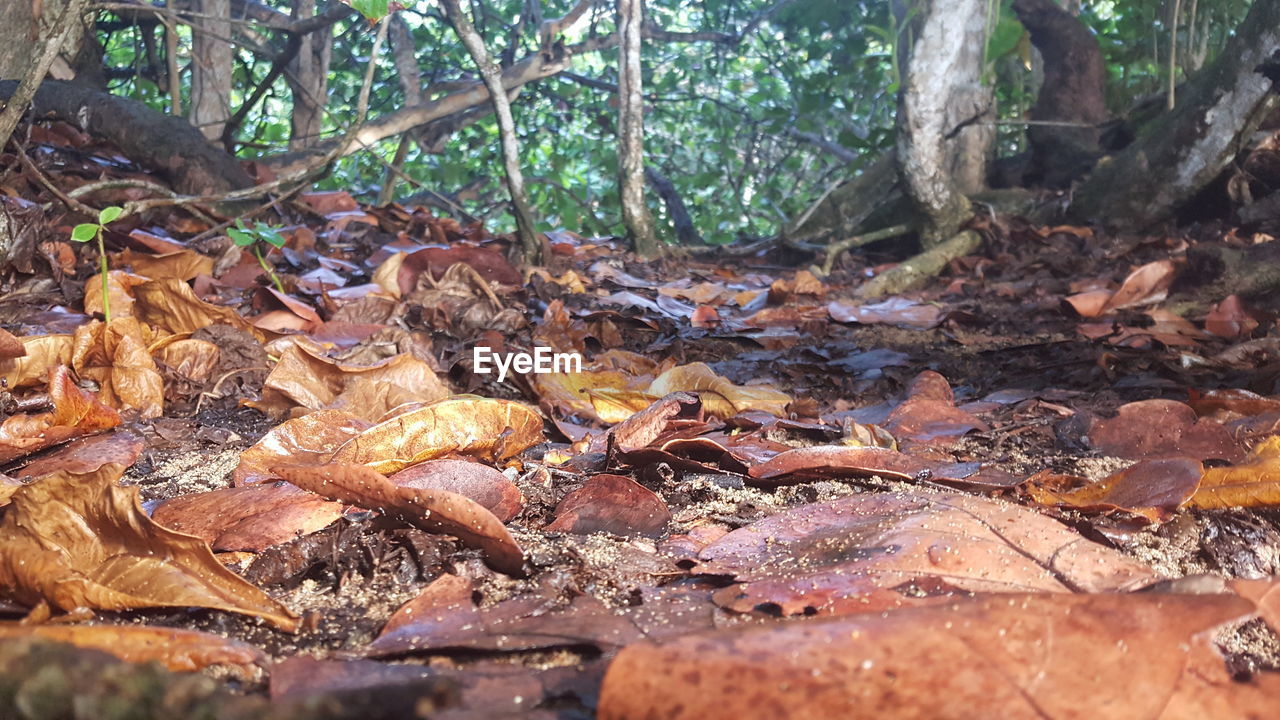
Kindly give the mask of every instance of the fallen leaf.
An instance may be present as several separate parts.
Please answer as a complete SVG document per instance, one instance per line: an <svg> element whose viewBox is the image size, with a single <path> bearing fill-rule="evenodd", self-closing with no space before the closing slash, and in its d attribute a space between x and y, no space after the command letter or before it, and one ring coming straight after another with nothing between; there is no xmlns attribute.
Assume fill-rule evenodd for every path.
<svg viewBox="0 0 1280 720"><path fill-rule="evenodd" d="M108 296L112 319L132 317L132 308L135 302L132 289L138 285L147 282L150 278L117 270L113 270L108 273ZM91 276L85 281L83 306L85 313L91 315L104 313L102 298L102 284L100 276L96 274Z"/></svg>
<svg viewBox="0 0 1280 720"><path fill-rule="evenodd" d="M759 410L779 416L786 416L786 407L791 401L790 396L766 386L739 386L718 375L704 363L693 363L672 368L663 373L652 382L647 390L650 395L661 397L676 392L697 393L701 399L705 410L716 417L726 418L746 410Z"/></svg>
<svg viewBox="0 0 1280 720"><path fill-rule="evenodd" d="M0 359L0 379L8 389L12 389L47 384L51 370L61 365L70 365L72 350L72 334L54 334L52 335L26 336L19 338L23 351L22 356Z"/></svg>
<svg viewBox="0 0 1280 720"><path fill-rule="evenodd" d="M581 488L568 494L557 506L553 521L544 528L548 532L565 532L583 534L605 532L623 536L634 535L657 537L662 535L671 519L671 514L665 502L654 492L627 477L610 474L598 474L590 477Z"/></svg>
<svg viewBox="0 0 1280 720"><path fill-rule="evenodd" d="M924 371L911 381L906 390L906 398L889 415L884 426L895 438L923 443L937 443L952 444L958 442L963 435L974 430L985 431L989 426L968 412L954 406L954 396L949 384L943 376L933 371Z"/></svg>
<svg viewBox="0 0 1280 720"><path fill-rule="evenodd" d="M347 441L332 455L331 462L365 464L381 472L391 473L421 462L453 454L470 456L496 463L512 457L543 440L541 418L529 407L512 401L460 395L427 404L376 424Z"/></svg>
<svg viewBox="0 0 1280 720"><path fill-rule="evenodd" d="M152 520L179 533L196 537L207 542L214 551L241 551L260 552L275 545L323 529L343 515L343 504L326 501L314 494L287 483L262 482L255 484L184 495L162 501L152 511Z"/></svg>
<svg viewBox="0 0 1280 720"><path fill-rule="evenodd" d="M1266 717L1273 711L1278 678L1265 676L1250 683L1232 682L1221 657L1212 651L1203 635L1252 612L1252 603L1235 595L1056 595L997 594L936 606L902 609L887 613L677 636L660 643L642 642L623 649L609 667L603 683L597 716L603 720L639 718L864 718L930 717L940 720L982 717L1022 718L1090 718Z"/></svg>
<svg viewBox="0 0 1280 720"><path fill-rule="evenodd" d="M252 446L244 451L232 476L233 485L242 485L260 482L275 477L270 468L278 464L319 464L327 461L340 446L370 426L368 422L346 412L334 410L321 410L277 425L265 434Z"/></svg>
<svg viewBox="0 0 1280 720"><path fill-rule="evenodd" d="M1174 457L1191 457L1199 460L1222 459L1234 462L1243 458L1244 453L1223 425L1208 419L1197 420L1195 411L1186 404L1169 400L1155 399L1124 404L1114 418L1095 421L1089 429L1088 437L1093 446L1107 454L1128 459L1150 459Z"/></svg>
<svg viewBox="0 0 1280 720"><path fill-rule="evenodd" d="M1016 479L982 467L980 463L943 463L931 461L886 448L824 445L788 450L750 468L749 473L755 484L763 486L775 486L798 483L820 478L879 476L910 481L925 480L956 485L998 486L1018 484Z"/></svg>
<svg viewBox="0 0 1280 720"><path fill-rule="evenodd" d="M943 316L941 308L935 305L921 303L901 297L892 297L881 302L870 304L855 304L844 301L834 301L828 304L827 309L832 320L843 323L874 324L890 324L913 329L930 329L940 324Z"/></svg>
<svg viewBox="0 0 1280 720"><path fill-rule="evenodd" d="M0 328L0 360L6 360L25 356L27 352L21 340L6 330Z"/></svg>
<svg viewBox="0 0 1280 720"><path fill-rule="evenodd" d="M147 336L149 331L133 317L119 317L106 324L95 320L77 329L74 336L71 366L80 377L92 379L98 383L102 401L121 410L136 412L139 417L146 419L161 416L164 408L164 381L148 349L153 338Z"/></svg>
<svg viewBox="0 0 1280 720"><path fill-rule="evenodd" d="M1205 317L1205 330L1216 336L1229 339L1248 337L1261 323L1265 319L1264 315L1251 307L1238 295L1232 294L1213 307Z"/></svg>
<svg viewBox="0 0 1280 720"><path fill-rule="evenodd" d="M1026 508L967 495L899 492L863 494L792 508L725 535L701 550L695 572L731 576L739 583L717 593L717 603L743 613L764 604L776 608L783 614L875 612L919 601L920 597L941 597L969 592L1108 592L1130 590L1157 579L1154 571L1114 550L1092 542L1042 514Z"/></svg>
<svg viewBox="0 0 1280 720"><path fill-rule="evenodd" d="M1112 511L1118 509L1141 515L1154 522L1166 520L1195 494L1205 469L1200 461L1189 458L1169 458L1141 461L1096 483L1084 484L1081 478L1066 477L1048 472L1037 473L1028 479L1026 488L1030 497L1037 503L1086 510Z"/></svg>
<svg viewBox="0 0 1280 720"><path fill-rule="evenodd" d="M670 421L678 417L687 417L699 415L702 406L698 395L685 392L675 392L652 402L649 406L615 425L605 433L595 436L589 445L592 452L604 452L611 441L618 450L627 451L647 447L665 432Z"/></svg>
<svg viewBox="0 0 1280 720"><path fill-rule="evenodd" d="M203 327L220 324L228 325L252 335L261 342L266 337L232 308L213 305L197 298L189 285L181 280L170 278L153 280L134 287L135 306L134 314L143 322L171 333L191 333Z"/></svg>
<svg viewBox="0 0 1280 720"><path fill-rule="evenodd" d="M1103 312L1159 303L1167 297L1169 288L1178 273L1178 267L1173 260L1160 260L1143 265L1129 274L1122 283L1120 287L1105 304Z"/></svg>
<svg viewBox="0 0 1280 720"><path fill-rule="evenodd" d="M1206 469L1199 487L1188 503L1193 507L1204 508L1262 507L1280 505L1280 436L1274 435L1260 442L1241 463L1233 466Z"/></svg>
<svg viewBox="0 0 1280 720"><path fill-rule="evenodd" d="M137 487L122 488L115 485L125 468L109 463L91 474L54 473L15 491L0 525L0 591L29 606L45 605L64 612L87 610L124 610L154 607L204 607L259 617L281 629L292 631L298 622L288 609L224 568L202 540L168 530L147 517L139 505Z"/></svg>
<svg viewBox="0 0 1280 720"><path fill-rule="evenodd" d="M161 627L96 625L83 626L0 623L0 639L11 640L34 638L69 644L77 647L105 652L127 662L136 663L156 662L173 672L193 672L214 665L244 667L265 665L267 660L263 651L243 642L205 632Z"/></svg>
<svg viewBox="0 0 1280 720"><path fill-rule="evenodd" d="M4 463L76 438L97 433L118 426L121 421L119 413L103 403L94 395L80 389L71 378L66 367L60 367L52 373L48 383L48 395L54 411L29 415L19 414L8 417L0 426L0 463Z"/></svg>
<svg viewBox="0 0 1280 720"><path fill-rule="evenodd" d="M82 474L91 473L106 464L112 463L127 467L131 467L143 451L144 441L137 435L123 429L97 435L75 439L65 445L30 462L14 472L19 479L31 479L59 471L64 471Z"/></svg>
<svg viewBox="0 0 1280 720"><path fill-rule="evenodd" d="M429 532L448 534L458 538L466 546L479 549L484 553L487 563L496 570L515 576L523 576L523 552L501 522L488 510L468 498L447 491L397 486L380 473L364 465L346 464L331 464L320 466L276 466L275 473L297 486L326 498L378 511Z"/></svg>
<svg viewBox="0 0 1280 720"><path fill-rule="evenodd" d="M433 490L443 490L458 494L473 500L493 513L500 522L508 522L518 514L523 506L522 494L514 482L502 472L492 467L468 460L438 459L412 465L389 476L389 480L397 486Z"/></svg>
<svg viewBox="0 0 1280 720"><path fill-rule="evenodd" d="M365 404L371 401L371 388L363 383L354 391L360 394L359 402L344 402L342 398L360 380L397 387L402 394L383 393L382 400L410 397L415 401L433 401L447 397L450 391L426 363L410 353L402 353L370 365L359 365L340 362L327 356L325 348L308 339L295 337L283 352L264 383L261 400L249 404L277 417L296 407L314 410L333 408L341 404L367 420L376 419L391 409L383 404Z"/></svg>

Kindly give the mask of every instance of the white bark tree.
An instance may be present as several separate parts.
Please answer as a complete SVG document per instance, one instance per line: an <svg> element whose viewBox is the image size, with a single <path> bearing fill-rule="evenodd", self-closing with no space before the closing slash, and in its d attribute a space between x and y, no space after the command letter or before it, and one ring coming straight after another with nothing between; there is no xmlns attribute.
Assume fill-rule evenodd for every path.
<svg viewBox="0 0 1280 720"><path fill-rule="evenodd" d="M642 0L617 0L616 15L620 38L619 55L619 176L620 200L623 222L637 254L648 259L662 252L656 236L654 221L644 197L643 103L641 54L642 36Z"/></svg>
<svg viewBox="0 0 1280 720"><path fill-rule="evenodd" d="M190 6L199 16L191 21L193 32L191 100L189 119L209 140L220 139L226 122L230 117L230 95L232 86L233 50L230 41L232 30L230 21L231 13L231 0L189 0Z"/></svg>

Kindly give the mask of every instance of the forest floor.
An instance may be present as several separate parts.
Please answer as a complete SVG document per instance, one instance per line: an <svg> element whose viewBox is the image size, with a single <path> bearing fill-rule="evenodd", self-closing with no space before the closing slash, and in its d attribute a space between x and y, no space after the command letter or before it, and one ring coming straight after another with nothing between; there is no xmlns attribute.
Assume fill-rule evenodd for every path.
<svg viewBox="0 0 1280 720"><path fill-rule="evenodd" d="M284 206L283 247L268 254L284 285L276 291L254 257L187 210L147 211L110 226L112 322L103 325L93 245L78 255L65 239L72 224L36 172L66 192L100 177L148 177L115 153L57 125L38 129L2 183L17 258L0 301L0 320L25 354L0 361L8 392L0 446L9 478L0 488L0 652L0 717L58 717L73 702L102 713L123 685L106 655L204 673L200 684L175 694L175 675L125 694L160 717L207 702L228 717L636 717L654 714L835 712L855 701L891 717L914 702L992 715L1092 701L1122 703L1120 717L1144 716L1123 686L1081 698L1074 680L1131 654L1162 708L1223 707L1240 717L1278 697L1280 595L1268 583L1280 567L1280 381L1280 295L1237 293L1229 266L1264 267L1280 262L1280 242L1214 222L1163 235L1117 236L1083 227L1036 228L1017 218L978 218L985 245L918 292L868 302L855 296L860 282L896 258L874 247L820 280L808 269L814 258L785 249L634 261L619 241L552 232L549 269L523 274L505 259L508 240L413 207L362 207L344 193L309 193ZM473 365L475 345L507 353L541 346L584 357L580 373L481 374ZM143 191L110 189L80 198L97 207L139 199ZM32 640L69 641L77 650L53 650ZM858 676L858 691L826 694Z"/></svg>

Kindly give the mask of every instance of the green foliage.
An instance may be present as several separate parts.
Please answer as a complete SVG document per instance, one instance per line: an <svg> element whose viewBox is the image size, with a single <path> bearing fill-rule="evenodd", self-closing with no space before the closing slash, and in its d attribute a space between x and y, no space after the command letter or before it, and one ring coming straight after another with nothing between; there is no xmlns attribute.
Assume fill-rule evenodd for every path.
<svg viewBox="0 0 1280 720"><path fill-rule="evenodd" d="M236 246L251 249L260 265L281 293L285 292L282 282L272 266L267 261L261 246L264 244L278 249L284 246L286 239L276 230L259 221L252 226L246 226L242 218L236 220L235 227L227 229L227 234Z"/></svg>
<svg viewBox="0 0 1280 720"><path fill-rule="evenodd" d="M673 182L707 241L716 242L775 233L781 217L796 217L837 179L852 173L892 145L900 62L910 46L912 5L897 19L888 0L791 0L649 0L646 18L672 32L736 32L766 15L739 43L645 41L646 147L649 162ZM544 229L562 227L581 232L621 232L616 183L616 50L574 54L570 72L523 87L513 104L531 201ZM368 22L395 10L411 31L424 84L441 87L476 81L471 62L435 3L392 3L385 0L348 0L362 15L335 24L322 141L345 131L352 118L374 35ZM427 132L428 147L411 148L403 172L501 230L514 227L506 208L496 124L484 114L438 141ZM1162 89L1168 70L1169 4L1160 0L1084 0L1081 17L1098 36L1111 74L1111 108L1122 113L1136 98ZM1000 119L1021 120L1034 102L1037 86L1028 38L1006 0L992 0L986 51ZM163 43L156 29L131 26L103 33L106 64L121 69L113 89L168 111L163 64L147 61ZM539 51L541 40L527 0L476 0L475 24L497 57L508 65ZM1205 0L1192 23L1187 2L1179 26L1179 78L1212 60L1248 7L1248 0ZM279 153L291 138L291 89L280 77L238 131L242 157ZM347 190L367 201L376 197L399 140L389 139L337 162L322 187ZM255 27L238 50L231 106L237 109L270 71L272 55L255 55L251 47L282 48L283 36ZM406 101L388 51L379 58L369 117L398 110ZM567 47L614 31L611 3L591 9L589 18L559 40ZM1000 151L1016 152L1023 144L1022 125L1000 125ZM540 0L541 18L563 17L577 0ZM189 29L180 30L183 68L190 64ZM649 193L661 229L667 210ZM263 0L265 4L288 14L289 0ZM189 94L189 72L184 72L182 90Z"/></svg>
<svg viewBox="0 0 1280 720"><path fill-rule="evenodd" d="M103 235L107 225L117 220L123 216L124 212L123 208L116 206L109 206L99 211L97 223L84 223L74 226L70 236L73 241L85 243L96 238L99 257L99 270L101 282L103 313L105 321L110 323L109 293L109 268Z"/></svg>

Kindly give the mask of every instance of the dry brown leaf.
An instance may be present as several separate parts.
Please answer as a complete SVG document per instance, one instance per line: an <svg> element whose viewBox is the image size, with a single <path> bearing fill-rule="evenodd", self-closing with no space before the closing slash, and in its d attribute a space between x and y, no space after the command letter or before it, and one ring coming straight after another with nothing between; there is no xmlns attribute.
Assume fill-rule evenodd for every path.
<svg viewBox="0 0 1280 720"><path fill-rule="evenodd" d="M133 317L119 317L106 324L95 320L77 329L74 336L71 366L80 377L94 380L98 383L100 396L105 403L124 411L136 411L141 418L156 418L164 412L164 382L148 349L154 338L150 337L149 329L142 326Z"/></svg>
<svg viewBox="0 0 1280 720"><path fill-rule="evenodd" d="M740 582L717 593L717 602L741 613L765 604L787 615L816 612L837 614L873 612L921 601L923 595L937 601L948 595L969 592L1106 592L1130 590L1158 579L1153 571L1137 561L1091 541L1037 511L968 495L897 492L858 495L796 507L729 533L702 549L698 573L730 575Z"/></svg>
<svg viewBox="0 0 1280 720"><path fill-rule="evenodd" d="M72 348L72 335L53 334L55 335L28 336L19 338L24 352L20 357L0 359L0 379L7 388L14 389L46 384L49 378L49 371L61 365L67 365L71 362Z"/></svg>
<svg viewBox="0 0 1280 720"><path fill-rule="evenodd" d="M1094 422L1088 431L1088 438L1095 447L1107 454L1129 459L1150 459L1176 457L1191 457L1199 460L1224 459L1233 462L1241 460L1244 454L1225 426L1208 419L1197 419L1195 411L1186 404L1170 400L1154 399L1128 403L1120 407L1116 417Z"/></svg>
<svg viewBox="0 0 1280 720"><path fill-rule="evenodd" d="M666 503L654 492L625 476L609 474L598 474L589 478L582 487L568 494L558 505L553 521L544 528L548 532L565 532L583 534L605 532L620 535L638 535L656 537L663 535L672 516Z"/></svg>
<svg viewBox="0 0 1280 720"><path fill-rule="evenodd" d="M391 473L417 463L453 454L470 456L493 462L503 461L542 441L542 420L531 408L516 402L468 395L459 395L418 407L374 425L348 441L333 454L331 462L364 464L384 473Z"/></svg>
<svg viewBox="0 0 1280 720"><path fill-rule="evenodd" d="M191 333L203 327L220 324L227 325L249 333L261 342L266 340L264 334L249 323L232 308L213 305L198 298L187 283L173 278L152 280L134 287L135 306L134 314L143 322L171 333Z"/></svg>
<svg viewBox="0 0 1280 720"><path fill-rule="evenodd" d="M218 366L222 350L215 343L205 340L187 338L171 341L152 354L171 371L185 378L203 384L216 382L218 378L210 376Z"/></svg>
<svg viewBox="0 0 1280 720"><path fill-rule="evenodd" d="M148 281L150 278L117 270L108 272L108 286L110 311L113 318L131 317L134 303L133 288ZM103 314L102 285L100 276L95 274L85 281L83 306L86 315Z"/></svg>
<svg viewBox="0 0 1280 720"><path fill-rule="evenodd" d="M1255 446L1246 459L1238 465L1206 469L1198 489L1188 502L1191 506L1201 508L1261 507L1280 505L1280 435L1272 435Z"/></svg>
<svg viewBox="0 0 1280 720"><path fill-rule="evenodd" d="M184 249L155 255L138 252L127 248L115 257L115 265L131 267L136 274L152 279L174 279L184 281L189 281L201 275L213 275L214 260L189 249Z"/></svg>
<svg viewBox="0 0 1280 720"><path fill-rule="evenodd" d="M94 395L78 388L72 379L66 367L58 367L48 381L48 392L54 411L30 415L11 415L0 426L0 463L7 462L81 436L90 435L120 425L120 413L103 403Z"/></svg>
<svg viewBox="0 0 1280 720"><path fill-rule="evenodd" d="M33 608L43 604L60 611L124 610L154 607L204 607L259 617L281 629L294 630L298 620L285 607L229 571L218 562L204 541L163 528L148 517L139 505L137 487L122 488L115 485L125 468L109 463L91 474L55 473L17 490L0 524L0 591Z"/></svg>
<svg viewBox="0 0 1280 720"><path fill-rule="evenodd" d="M958 720L979 717L1052 720L1086 717L1109 720L1227 717L1260 718L1274 714L1279 679L1269 672L1249 683L1232 682L1220 655L1213 652L1205 636L1214 629L1252 613L1252 603L1235 595L1143 595L986 595L967 601L867 615L680 636L661 643L642 642L625 648L612 663L603 682L598 713L600 720L736 718L742 720L785 718L797 720L915 718Z"/></svg>
<svg viewBox="0 0 1280 720"><path fill-rule="evenodd" d="M267 658L261 650L245 643L209 633L162 627L94 625L84 626L0 623L0 639L11 640L34 638L70 644L77 647L105 652L127 662L138 663L156 662L173 672L192 672L214 665L241 667L266 664Z"/></svg>
<svg viewBox="0 0 1280 720"><path fill-rule="evenodd" d="M336 449L370 426L368 422L346 412L334 410L322 410L277 425L241 454L239 463L232 476L233 485L241 485L259 482L275 477L269 468L279 464L319 464L328 460Z"/></svg>
<svg viewBox="0 0 1280 720"><path fill-rule="evenodd" d="M660 397L675 392L685 392L698 393L702 400L704 409L710 414L725 419L745 410L758 410L782 417L786 415L786 407L791 401L790 396L766 386L739 386L716 374L704 363L699 362L675 367L663 373L652 382L646 391L651 395Z"/></svg>
<svg viewBox="0 0 1280 720"><path fill-rule="evenodd" d="M142 438L129 431L119 429L102 434L73 440L63 447L44 454L13 472L18 478L31 479L59 471L65 471L84 474L92 472L109 463L114 463L126 467L132 466L142 452L144 445Z"/></svg>
<svg viewBox="0 0 1280 720"><path fill-rule="evenodd" d="M24 346L21 340L6 330L0 327L0 360L12 359L24 356L27 354Z"/></svg>
<svg viewBox="0 0 1280 720"><path fill-rule="evenodd" d="M473 500L490 511L502 522L507 522L516 516L523 507L523 496L516 484L502 472L490 466L469 460L449 459L438 459L412 465L388 477L396 486L449 491Z"/></svg>
<svg viewBox="0 0 1280 720"><path fill-rule="evenodd" d="M370 365L358 365L340 362L327 356L325 348L307 338L293 337L265 381L261 400L250 404L271 414L279 416L296 407L317 410L342 406L369 420L380 417L393 407L385 404L391 401L402 402L405 397L428 402L448 397L450 391L426 363L410 353L403 353ZM341 396L355 385L357 380L362 380L353 399L342 401ZM384 384L397 387L378 390L376 384ZM365 405L378 399L381 403Z"/></svg>
<svg viewBox="0 0 1280 720"><path fill-rule="evenodd" d="M465 545L482 550L488 564L496 570L515 576L523 576L523 552L502 523L489 511L471 499L447 491L397 486L380 473L364 465L346 464L331 464L320 466L281 465L273 468L277 474L297 486L326 498L378 511L429 532L453 535Z"/></svg>
<svg viewBox="0 0 1280 720"><path fill-rule="evenodd" d="M1158 303L1167 297L1169 289L1178 272L1178 267L1173 260L1160 260L1143 265L1132 272L1126 277L1121 286L1107 302L1102 312Z"/></svg>
<svg viewBox="0 0 1280 720"><path fill-rule="evenodd" d="M597 392L601 390L632 391L643 390L648 383L649 378L636 378L618 370L587 367L578 373L542 373L532 374L529 379L544 409L557 411L560 416L576 415L585 419L611 424L623 420L636 411L626 412L627 408L614 408L612 403L598 408L593 391Z"/></svg>
<svg viewBox="0 0 1280 720"><path fill-rule="evenodd" d="M1140 515L1154 522L1166 520L1192 496L1200 484L1204 469L1200 461L1189 458L1171 458L1141 461L1096 483L1084 484L1080 478L1065 477L1045 471L1028 478L1026 490L1029 496L1037 503L1078 509L1107 511L1119 509Z"/></svg>
<svg viewBox="0 0 1280 720"><path fill-rule="evenodd" d="M343 515L343 504L326 501L316 495L289 484L265 482L180 496L163 501L154 508L152 520L174 531L199 538L216 551L241 551L260 552L271 546L323 529Z"/></svg>

